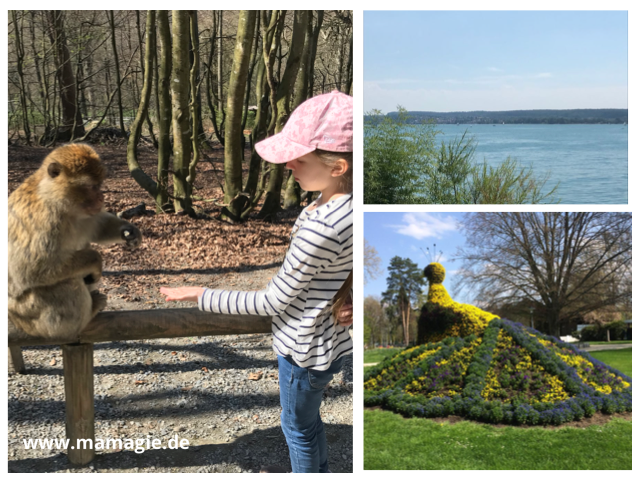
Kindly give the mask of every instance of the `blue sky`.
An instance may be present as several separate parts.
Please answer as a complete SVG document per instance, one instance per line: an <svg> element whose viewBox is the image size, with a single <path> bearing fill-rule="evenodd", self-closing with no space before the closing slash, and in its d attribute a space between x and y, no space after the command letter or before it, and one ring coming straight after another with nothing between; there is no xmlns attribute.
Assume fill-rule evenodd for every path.
<svg viewBox="0 0 640 480"><path fill-rule="evenodd" d="M436 243L436 250L443 253L440 261L446 270L445 286L453 296L452 287L452 282L455 278L455 270L460 267L460 261L451 262L458 247L464 245L465 239L459 228L459 222L463 220L463 213L376 213L364 213L364 235L369 244L375 247L381 260L381 273L379 277L364 286L364 296L371 295L381 295L386 289L387 268L392 257L397 256L409 258L417 264L422 271L431 261L421 249L425 251L428 246L432 253ZM453 299L466 303L472 302L473 298L466 292L462 292Z"/></svg>
<svg viewBox="0 0 640 480"><path fill-rule="evenodd" d="M448 111L593 108L627 108L627 12L587 11L430 11L376 12L364 11L364 112L372 110L395 111L397 105L413 110Z"/></svg>

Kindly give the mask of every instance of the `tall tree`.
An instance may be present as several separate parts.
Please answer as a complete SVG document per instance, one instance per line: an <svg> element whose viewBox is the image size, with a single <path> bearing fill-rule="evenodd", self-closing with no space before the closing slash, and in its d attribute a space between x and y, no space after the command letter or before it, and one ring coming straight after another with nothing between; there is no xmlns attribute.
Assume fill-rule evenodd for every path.
<svg viewBox="0 0 640 480"><path fill-rule="evenodd" d="M176 10L172 11L172 35L173 39L172 52L172 79L171 83L172 105L173 148L174 206L176 213L191 214L192 210L190 191L187 179L191 157L191 128L189 110L189 103L190 87L189 76L191 68L189 58L190 22L189 11Z"/></svg>
<svg viewBox="0 0 640 480"><path fill-rule="evenodd" d="M574 318L604 307L621 304L631 298L632 222L631 213L577 212L505 212L501 213L476 213L466 215L463 225L466 236L466 246L457 253L465 261L459 273L462 284L473 287L480 299L498 306L525 300L541 314L550 334L559 335L563 324Z"/></svg>
<svg viewBox="0 0 640 480"><path fill-rule="evenodd" d="M145 64L146 64L142 47L143 41L143 35L140 24L140 11L136 9L135 13L136 21L136 29L138 37L139 46L140 62L140 66L144 77L146 67ZM149 113L149 109L147 109L145 120L146 120L148 131L153 143L155 148L158 148L158 142L156 138L154 133L154 129ZM152 58L155 54L155 47L152 53ZM153 73L157 74L157 70Z"/></svg>
<svg viewBox="0 0 640 480"><path fill-rule="evenodd" d="M225 213L233 220L239 219L247 201L247 197L242 194L242 127L243 105L247 80L252 41L254 33L256 18L256 11L240 11L232 71L227 92L227 114L225 128L225 194L224 201L227 205Z"/></svg>
<svg viewBox="0 0 640 480"><path fill-rule="evenodd" d="M108 10L107 13L111 30L111 42L115 66L115 70L117 87L118 111L119 115L118 118L119 122L119 126L123 135L125 134L124 119L121 86L121 79L119 61L119 56L116 41L116 28L114 14L114 10Z"/></svg>
<svg viewBox="0 0 640 480"><path fill-rule="evenodd" d="M191 199L196 176L196 169L200 156L199 147L202 129L200 110L199 81L200 56L199 49L199 36L197 16L197 10L189 11L190 49L189 60L191 64L189 75L189 86L190 96L189 109L191 117L191 143L192 157L188 163L188 170L186 180L188 191L187 196Z"/></svg>
<svg viewBox="0 0 640 480"><path fill-rule="evenodd" d="M20 90L20 101L22 112L22 123L26 141L28 145L31 145L31 135L29 121L29 110L27 106L27 101L28 93L23 70L25 53L23 39L23 34L24 14L18 20L17 11L11 11L11 16L14 29L14 35L16 59L16 65Z"/></svg>
<svg viewBox="0 0 640 480"><path fill-rule="evenodd" d="M131 127L131 133L129 137L127 148L127 161L130 172L136 182L155 199L158 197L158 183L145 173L140 167L137 156L137 146L141 135L143 123L148 114L149 100L151 96L153 73L153 54L156 48L156 38L155 11L149 11L147 15L146 42L146 47L144 57L144 61L146 65L143 86L139 106L134 120Z"/></svg>
<svg viewBox="0 0 640 480"><path fill-rule="evenodd" d="M60 101L62 112L62 122L55 134L56 140L67 141L84 136L84 127L81 112L78 106L76 92L76 80L73 69L63 21L64 11L47 11L48 29L49 36L55 53L54 57L56 65L57 76L60 92Z"/></svg>
<svg viewBox="0 0 640 480"><path fill-rule="evenodd" d="M408 258L402 258L398 256L394 256L391 260L388 269L389 274L387 278L387 289L382 295L383 301L395 306L401 321L403 329L404 342L407 346L410 341L410 321L412 317L411 313L412 303L416 304L423 287L426 281L418 265Z"/></svg>
<svg viewBox="0 0 640 480"><path fill-rule="evenodd" d="M313 35L312 39L309 64L308 65L309 70L308 75L308 93L307 98L310 98L314 96L314 68L316 60L317 48L319 38L323 23L324 17L324 10L317 10L317 17L315 25L313 28Z"/></svg>
<svg viewBox="0 0 640 480"><path fill-rule="evenodd" d="M160 51L159 50L158 81L156 85L157 94L158 122L159 131L158 138L158 173L157 177L158 189L156 197L156 209L167 210L168 196L168 179L169 163L171 152L170 129L172 117L171 105L170 82L172 67L172 59L171 54L172 50L171 37L168 15L168 11L158 11L158 27Z"/></svg>

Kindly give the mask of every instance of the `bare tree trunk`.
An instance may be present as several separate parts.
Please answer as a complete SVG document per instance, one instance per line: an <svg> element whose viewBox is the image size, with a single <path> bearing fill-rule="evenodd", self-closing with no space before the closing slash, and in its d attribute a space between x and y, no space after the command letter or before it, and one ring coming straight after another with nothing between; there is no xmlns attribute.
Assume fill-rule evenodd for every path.
<svg viewBox="0 0 640 480"><path fill-rule="evenodd" d="M286 186L284 198L284 209L291 209L299 207L301 199L301 189L299 185L296 181L292 171L290 171Z"/></svg>
<svg viewBox="0 0 640 480"><path fill-rule="evenodd" d="M84 129L83 122L80 110L77 105L76 90L76 81L73 71L63 23L63 11L47 11L47 15L49 26L49 33L50 39L56 53L57 78L59 83L60 93L60 102L62 114L62 124L56 133L56 139L67 141L84 135Z"/></svg>
<svg viewBox="0 0 640 480"><path fill-rule="evenodd" d="M221 109L218 95L214 94L214 99L211 98L214 91L214 86L212 82L213 76L213 71L212 66L214 54L216 51L216 37L219 33L218 20L219 16L217 11L213 11L212 20L212 32L210 44L210 48L207 67L207 82L206 86L207 102L210 111L212 123L215 135L220 144L224 146L224 130L225 114L224 109ZM220 127L218 126L217 111L221 113ZM216 90L219 82L220 81L216 80Z"/></svg>
<svg viewBox="0 0 640 480"><path fill-rule="evenodd" d="M105 78L105 101L104 99L105 104L105 108L107 111L109 125L115 125L115 117L112 109L110 105L110 97L108 92L112 91L111 86L111 79L109 69L110 71L110 65L105 60L104 64Z"/></svg>
<svg viewBox="0 0 640 480"><path fill-rule="evenodd" d="M156 85L158 93L158 100L157 104L158 112L159 141L158 152L158 194L156 198L156 210L166 211L170 210L168 203L168 178L169 162L171 153L170 130L172 114L171 109L170 80L172 65L171 51L172 51L170 27L168 17L168 11L158 11L158 25L160 44L160 63L157 69L159 73L159 80Z"/></svg>
<svg viewBox="0 0 640 480"><path fill-rule="evenodd" d="M218 34L217 67L217 89L218 111L224 112L223 83L223 12L221 9L218 13Z"/></svg>
<svg viewBox="0 0 640 480"><path fill-rule="evenodd" d="M252 151L249 168L249 172L244 191L250 195L252 203L256 195L261 163L261 159L255 149L255 144L266 137L266 127L268 116L268 107L269 103L268 86L266 82L266 71L263 58L259 58L258 65L256 87L257 110L251 135L252 141Z"/></svg>
<svg viewBox="0 0 640 480"><path fill-rule="evenodd" d="M121 80L119 64L119 57L116 44L114 15L113 10L108 10L107 13L111 29L111 40L113 52L115 67L117 89L117 94L119 117L119 123L122 134L125 135L126 131L124 126L121 87Z"/></svg>
<svg viewBox="0 0 640 480"><path fill-rule="evenodd" d="M308 98L314 97L314 71L317 48L317 45L324 17L324 10L317 10L317 19L315 27L313 31L313 41L311 45L310 59L309 64L309 79L308 77L309 89L307 97Z"/></svg>
<svg viewBox="0 0 640 480"><path fill-rule="evenodd" d="M28 116L29 111L27 104L27 88L25 82L23 69L24 57L24 48L22 38L22 32L23 16L19 24L15 9L11 11L11 12L12 21L14 25L14 35L16 51L17 70L20 86L20 100L22 111L22 120L23 128L27 144L31 146L31 134Z"/></svg>
<svg viewBox="0 0 640 480"><path fill-rule="evenodd" d="M173 10L172 15L172 35L173 39L172 54L172 65L173 65L171 86L172 98L173 155L174 159L173 165L174 185L174 205L176 213L192 214L191 199L187 182L191 153L189 113L189 42L190 33L189 16L187 11Z"/></svg>
<svg viewBox="0 0 640 480"><path fill-rule="evenodd" d="M188 175L186 179L188 190L188 196L191 197L196 176L196 167L199 160L199 136L201 131L201 127L199 106L199 44L197 14L197 10L189 11L190 39L192 63L189 77L190 83L191 100L189 105L191 117L191 143L193 154L192 159L188 167Z"/></svg>
<svg viewBox="0 0 640 480"><path fill-rule="evenodd" d="M143 38L140 25L140 10L135 10L136 18L136 27L139 44L140 62L141 69L144 77L145 71L145 63L143 51L142 47L143 43ZM149 133L155 148L158 149L158 142L154 133L153 127L148 108L146 111L145 119ZM155 21L154 23L154 29L155 27Z"/></svg>
<svg viewBox="0 0 640 480"><path fill-rule="evenodd" d="M244 162L245 139L244 130L245 130L248 117L248 109L251 92L251 87L254 69L256 64L257 51L260 41L260 16L256 14L255 31L255 38L249 63L249 70L246 82L248 87L245 90L245 96L243 108L241 128L242 158Z"/></svg>
<svg viewBox="0 0 640 480"><path fill-rule="evenodd" d="M352 94L353 76L353 31L351 30L349 38L349 49L348 60L346 69L347 77L347 82L345 90L345 93Z"/></svg>
<svg viewBox="0 0 640 480"><path fill-rule="evenodd" d="M157 195L157 183L142 170L137 159L137 145L141 135L143 122L148 113L149 100L151 95L152 81L153 52L156 48L155 41L155 11L149 11L147 17L147 24L145 58L146 69L144 76L144 80L139 107L135 118L132 125L127 147L127 161L130 172L136 182L155 199Z"/></svg>
<svg viewBox="0 0 640 480"><path fill-rule="evenodd" d="M46 60L45 55L41 56L37 50L37 42L35 32L36 29L35 12L30 10L31 22L30 34L31 38L32 56L34 60L34 65L37 79L39 96L42 103L42 110L44 133L50 130L50 116L49 85L45 69ZM44 52L45 39L43 39L42 44ZM41 13L41 19L44 17ZM47 29L43 28L43 32ZM36 130L34 133L38 135Z"/></svg>
<svg viewBox="0 0 640 480"><path fill-rule="evenodd" d="M200 79L200 53L198 17L197 10L195 14L190 14L190 21L192 34L190 38L190 62L193 72L193 66L197 60L198 65L194 72L195 74L195 82L193 91L196 91L196 95L195 99L196 103L194 110L197 117L197 122L194 124L197 125L197 142L199 147L203 146L203 142L206 137L204 133L202 118ZM194 53L197 52L197 57ZM195 31L195 37L193 34Z"/></svg>
<svg viewBox="0 0 640 480"><path fill-rule="evenodd" d="M256 11L241 11L239 16L233 65L227 93L227 114L225 128L225 193L224 202L228 205L222 213L233 220L238 220L247 202L247 196L241 195L242 187L242 146L241 141L243 104L252 44L256 19Z"/></svg>
<svg viewBox="0 0 640 480"><path fill-rule="evenodd" d="M313 71L313 65L310 64L312 53L315 49L312 45L314 39L313 30L313 16L310 12L306 26L304 43L304 47L300 63L298 76L296 82L294 98L292 108L293 111L294 109L308 98L309 78ZM316 36L315 41L318 41Z"/></svg>

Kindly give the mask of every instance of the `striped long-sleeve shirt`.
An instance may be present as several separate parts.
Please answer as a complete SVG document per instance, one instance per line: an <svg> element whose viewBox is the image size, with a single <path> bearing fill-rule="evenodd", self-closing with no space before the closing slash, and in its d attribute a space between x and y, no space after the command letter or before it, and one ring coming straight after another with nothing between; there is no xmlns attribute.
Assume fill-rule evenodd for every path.
<svg viewBox="0 0 640 480"><path fill-rule="evenodd" d="M333 360L352 352L352 342L348 328L335 324L331 310L334 296L347 278L352 269L353 239L353 198L351 193L328 202L313 210L304 209L294 224L291 236L291 242L283 264L276 276L272 278L264 290L250 292L206 289L198 301L200 310L230 314L252 314L272 316L273 348L278 355L291 356L300 367L326 370Z"/></svg>

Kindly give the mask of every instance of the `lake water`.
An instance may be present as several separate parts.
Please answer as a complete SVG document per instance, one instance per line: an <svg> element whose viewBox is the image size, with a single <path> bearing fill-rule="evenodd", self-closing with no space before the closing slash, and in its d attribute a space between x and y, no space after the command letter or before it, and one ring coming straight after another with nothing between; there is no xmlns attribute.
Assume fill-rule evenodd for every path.
<svg viewBox="0 0 640 480"><path fill-rule="evenodd" d="M436 126L444 135L438 135L437 139L446 141L457 135L462 135L466 128L477 140L476 158L479 163L484 159L492 166L499 164L509 156L516 159L523 165L532 166L537 177L550 172L549 186L561 182L555 194L563 204L628 204L628 130L626 125L495 125L445 125Z"/></svg>

